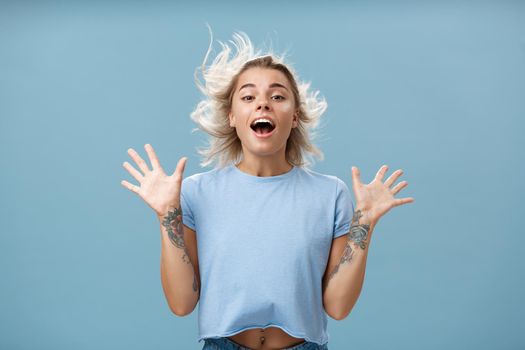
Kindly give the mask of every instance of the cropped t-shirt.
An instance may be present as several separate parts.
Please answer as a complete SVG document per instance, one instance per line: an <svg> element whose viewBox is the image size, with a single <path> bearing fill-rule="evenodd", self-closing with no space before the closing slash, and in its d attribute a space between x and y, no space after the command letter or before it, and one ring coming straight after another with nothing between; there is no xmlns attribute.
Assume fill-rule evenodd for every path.
<svg viewBox="0 0 525 350"><path fill-rule="evenodd" d="M244 172L232 164L225 167L195 174L183 179L181 192L182 223L196 232L201 288L198 310L198 343L206 338L227 337L252 328L278 327L292 336L322 345L328 343L327 319L322 300L322 279L326 268L333 239L348 233L354 207L347 184L335 176L322 174L306 168L294 166L290 171L277 176L259 177Z"/></svg>

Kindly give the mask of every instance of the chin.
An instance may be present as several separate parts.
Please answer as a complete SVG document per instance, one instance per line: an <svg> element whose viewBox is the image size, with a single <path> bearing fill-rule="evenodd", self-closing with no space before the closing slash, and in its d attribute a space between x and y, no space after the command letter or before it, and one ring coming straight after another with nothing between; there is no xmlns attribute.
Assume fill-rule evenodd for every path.
<svg viewBox="0 0 525 350"><path fill-rule="evenodd" d="M260 156L263 157L273 156L277 157L279 155L281 148L270 145L270 147L267 146L269 145L256 145L249 148L248 147L248 152L256 156Z"/></svg>

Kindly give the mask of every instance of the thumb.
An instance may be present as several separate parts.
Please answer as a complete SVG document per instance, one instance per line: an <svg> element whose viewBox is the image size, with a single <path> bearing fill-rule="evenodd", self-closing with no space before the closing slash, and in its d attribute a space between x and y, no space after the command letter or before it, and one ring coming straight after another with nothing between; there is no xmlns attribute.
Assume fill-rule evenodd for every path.
<svg viewBox="0 0 525 350"><path fill-rule="evenodd" d="M187 157L182 157L177 164L176 168L172 176L174 176L179 175L181 179L182 178L186 163L187 159Z"/></svg>

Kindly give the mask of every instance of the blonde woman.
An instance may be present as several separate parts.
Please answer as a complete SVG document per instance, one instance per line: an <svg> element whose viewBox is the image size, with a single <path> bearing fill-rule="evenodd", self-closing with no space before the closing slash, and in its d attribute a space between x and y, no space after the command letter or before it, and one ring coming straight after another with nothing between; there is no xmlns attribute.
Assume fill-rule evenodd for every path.
<svg viewBox="0 0 525 350"><path fill-rule="evenodd" d="M413 198L393 198L408 182L403 181L392 187L403 171L397 170L383 182L387 167L381 167L371 184L361 184L358 168L352 167L352 179L356 205L352 202L348 186L337 177L316 172L308 168L311 156L323 159L323 154L311 141L327 103L309 90L309 84L300 82L292 67L276 54L255 52L247 35L241 32L234 34L235 55L230 58L231 47L221 42L222 49L209 67L205 66L211 47L211 43L201 68L205 84L195 81L205 97L190 115L201 130L209 135L209 146L198 151L203 156L202 167L215 162L213 170L182 178L187 157L180 158L173 175L165 174L151 145L145 146L152 168L132 149L127 150L141 171L125 162L124 166L141 185L137 187L124 180L122 185L136 193L154 210L160 221L162 247L161 258L161 277L163 289L170 308L178 317L192 313L198 302L199 341L204 340L204 349L292 349L296 350L328 349L327 315L337 320L345 319L356 302L362 287L368 250L372 232L380 217L393 207L411 202Z"/></svg>

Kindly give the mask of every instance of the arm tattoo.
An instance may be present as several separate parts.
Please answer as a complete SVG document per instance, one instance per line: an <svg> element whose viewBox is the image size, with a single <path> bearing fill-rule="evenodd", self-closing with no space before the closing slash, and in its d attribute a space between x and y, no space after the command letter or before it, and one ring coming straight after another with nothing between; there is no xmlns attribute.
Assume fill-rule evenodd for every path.
<svg viewBox="0 0 525 350"><path fill-rule="evenodd" d="M359 225L359 220L362 216L361 209L354 212L350 229L349 241L353 241L356 245L362 249L366 249L366 242L368 233L370 229L370 225L364 224Z"/></svg>
<svg viewBox="0 0 525 350"><path fill-rule="evenodd" d="M354 252L351 246L352 241L358 248L365 249L366 245L367 236L370 228L370 225L363 224L359 225L359 220L362 216L361 209L354 212L346 246L341 258L339 262L329 274L325 283L324 289L332 278L338 271L340 266L345 263L349 262L353 259Z"/></svg>
<svg viewBox="0 0 525 350"><path fill-rule="evenodd" d="M175 208L174 211L168 211L168 214L164 218L162 224L166 229L169 238L173 245L186 251L185 243L183 237L184 234L182 224L182 212L180 208Z"/></svg>
<svg viewBox="0 0 525 350"><path fill-rule="evenodd" d="M182 212L181 208L176 208L172 211L168 211L168 214L164 218L162 224L166 229L169 238L172 244L177 247L183 249L184 253L182 260L188 264L191 264L188 253L187 248L185 244L183 236L184 236L182 218ZM194 291L197 291L198 289L197 277L195 273L194 274L193 284L192 286Z"/></svg>
<svg viewBox="0 0 525 350"><path fill-rule="evenodd" d="M338 271L340 266L345 263L350 261L352 259L353 255L353 251L349 243L347 243L345 247L345 249L341 258L339 262L329 274L326 283L325 288L328 283L332 278Z"/></svg>

